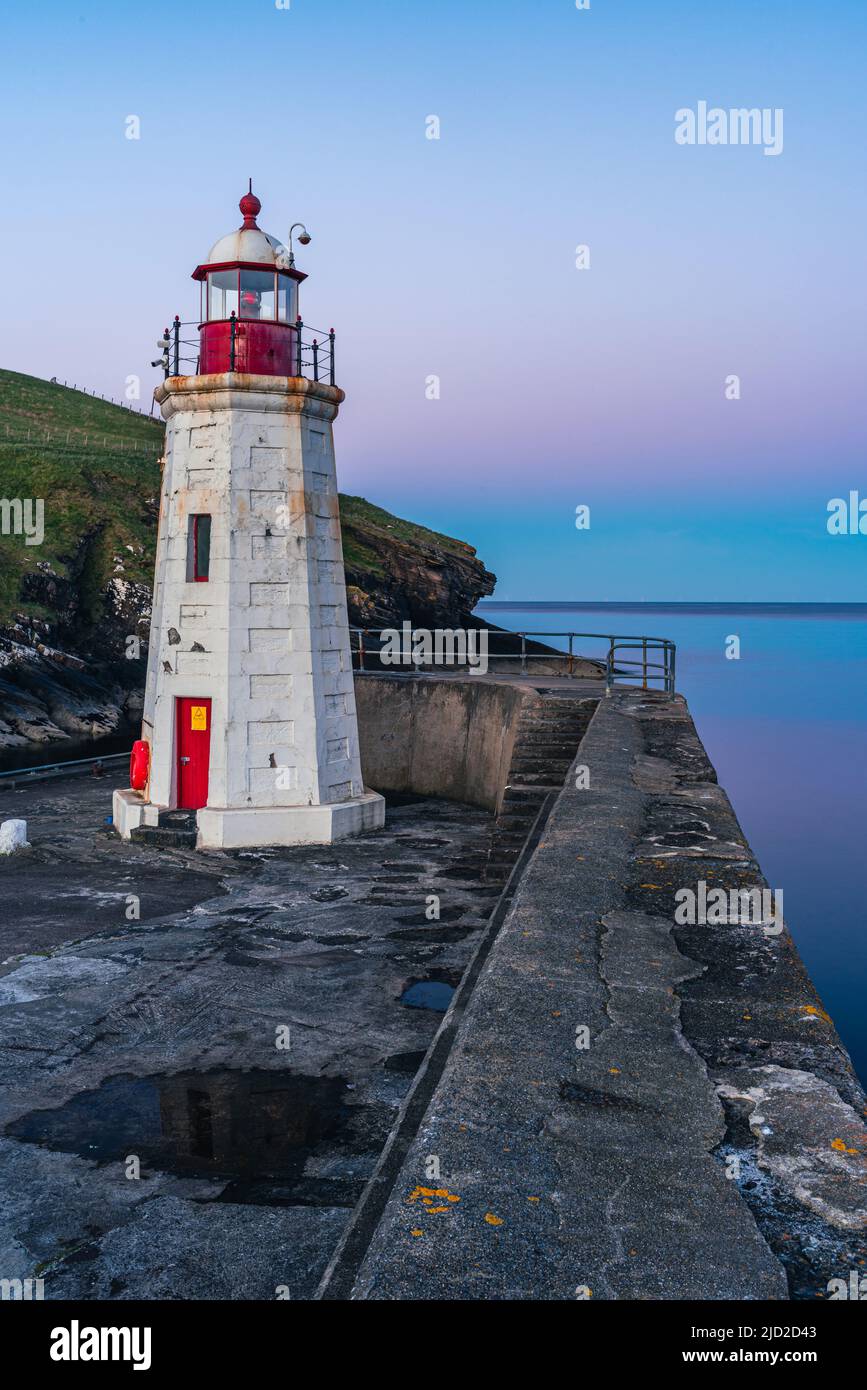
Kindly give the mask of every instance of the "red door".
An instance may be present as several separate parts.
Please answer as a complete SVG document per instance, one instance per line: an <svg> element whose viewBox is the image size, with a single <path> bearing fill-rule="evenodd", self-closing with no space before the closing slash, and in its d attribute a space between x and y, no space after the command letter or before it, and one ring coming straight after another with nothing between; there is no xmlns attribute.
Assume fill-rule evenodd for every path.
<svg viewBox="0 0 867 1390"><path fill-rule="evenodd" d="M206 805L208 794L211 710L211 698L191 698L183 697L176 700L178 738L177 742L178 767L177 772L178 808L197 809Z"/></svg>

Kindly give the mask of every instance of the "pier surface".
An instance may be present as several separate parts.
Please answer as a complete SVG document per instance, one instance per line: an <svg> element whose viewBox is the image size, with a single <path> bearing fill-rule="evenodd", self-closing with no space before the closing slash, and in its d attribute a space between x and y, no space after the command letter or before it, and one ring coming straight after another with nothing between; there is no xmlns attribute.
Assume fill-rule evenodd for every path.
<svg viewBox="0 0 867 1390"><path fill-rule="evenodd" d="M387 770L389 695L417 746L414 764L397 769L386 831L332 846L214 855L120 844L106 824L110 785L77 778L8 794L2 814L27 817L32 850L0 864L6 911L0 948L0 1277L44 1277L46 1298L607 1299L818 1299L867 1260L867 1101L788 934L758 925L676 925L675 892L698 884L739 889L767 886L681 700L628 689L605 697L595 682L472 679L432 693L433 681L371 677L361 701L369 758ZM425 732L444 749L459 716L468 755L489 760L469 778L481 801L474 807L430 795L437 766L424 753Z"/></svg>

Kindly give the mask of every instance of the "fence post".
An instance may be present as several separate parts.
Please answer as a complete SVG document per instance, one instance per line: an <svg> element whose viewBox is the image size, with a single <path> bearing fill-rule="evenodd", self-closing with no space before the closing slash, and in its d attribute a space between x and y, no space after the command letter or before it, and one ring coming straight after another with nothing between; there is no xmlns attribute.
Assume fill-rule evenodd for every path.
<svg viewBox="0 0 867 1390"><path fill-rule="evenodd" d="M296 320L296 377L302 377L302 335L303 323L300 314Z"/></svg>
<svg viewBox="0 0 867 1390"><path fill-rule="evenodd" d="M523 632L520 634L521 640L521 669L522 673L527 673L527 667L526 635Z"/></svg>
<svg viewBox="0 0 867 1390"><path fill-rule="evenodd" d="M232 311L230 315L230 359L229 368L231 372L235 372L236 348L236 329L237 323L235 311Z"/></svg>
<svg viewBox="0 0 867 1390"><path fill-rule="evenodd" d="M330 352L329 356L330 366L330 385L335 386L335 332L332 327L329 331L329 336Z"/></svg>
<svg viewBox="0 0 867 1390"><path fill-rule="evenodd" d="M568 675L571 677L573 673L573 646L574 634L570 632L568 635L569 639L568 654Z"/></svg>
<svg viewBox="0 0 867 1390"><path fill-rule="evenodd" d="M365 667L364 662L365 658L364 641L364 629L358 629L358 641L359 671L364 671Z"/></svg>
<svg viewBox="0 0 867 1390"><path fill-rule="evenodd" d="M642 665L643 675L642 688L647 691L647 641L646 637L642 637Z"/></svg>
<svg viewBox="0 0 867 1390"><path fill-rule="evenodd" d="M312 346L313 366L313 378L315 382L318 382L319 377L318 372L318 341L314 338Z"/></svg>
<svg viewBox="0 0 867 1390"><path fill-rule="evenodd" d="M180 376L179 365L180 361L179 354L179 341L180 323L179 316L175 315L173 326L174 346L174 369L173 376Z"/></svg>

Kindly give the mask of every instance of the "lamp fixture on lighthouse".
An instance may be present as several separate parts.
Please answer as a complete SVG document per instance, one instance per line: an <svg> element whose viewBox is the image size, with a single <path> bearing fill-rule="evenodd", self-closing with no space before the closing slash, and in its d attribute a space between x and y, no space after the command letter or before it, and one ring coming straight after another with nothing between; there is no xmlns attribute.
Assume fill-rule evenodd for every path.
<svg viewBox="0 0 867 1390"><path fill-rule="evenodd" d="M283 243L261 230L256 222L262 204L251 188L238 203L244 220L240 228L215 242L206 261L195 268L192 277L200 283L200 374L230 370L289 376L295 374L299 349L296 334L299 311L298 290L306 276L295 268L291 247L287 263Z"/></svg>

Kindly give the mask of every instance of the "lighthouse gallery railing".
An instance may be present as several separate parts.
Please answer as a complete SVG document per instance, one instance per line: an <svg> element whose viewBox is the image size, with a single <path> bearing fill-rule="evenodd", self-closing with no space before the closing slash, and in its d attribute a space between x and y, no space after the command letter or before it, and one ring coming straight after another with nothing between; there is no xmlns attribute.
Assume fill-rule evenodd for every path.
<svg viewBox="0 0 867 1390"><path fill-rule="evenodd" d="M294 324L288 325L293 335L293 351L295 376L335 385L335 330L319 330L304 324L300 316ZM159 344L163 354L158 361L163 368L164 377L199 374L199 321L181 321L176 315L171 326L165 329ZM238 320L234 312L230 317L230 370L234 370L234 346L236 325L247 320ZM196 337L183 336L193 330Z"/></svg>

